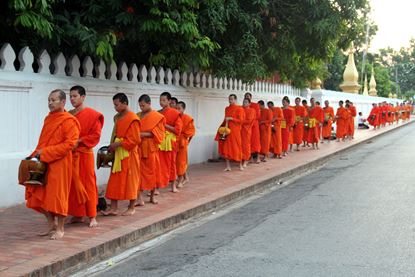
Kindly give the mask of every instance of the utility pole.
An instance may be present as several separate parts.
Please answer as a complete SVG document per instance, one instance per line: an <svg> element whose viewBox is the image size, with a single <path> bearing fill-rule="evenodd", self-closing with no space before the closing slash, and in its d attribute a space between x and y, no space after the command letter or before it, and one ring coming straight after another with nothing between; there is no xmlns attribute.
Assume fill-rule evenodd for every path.
<svg viewBox="0 0 415 277"><path fill-rule="evenodd" d="M365 66L367 51L368 51L369 35L369 24L367 21L366 26L366 30L365 43L365 47L363 51L362 62L361 76L361 80L362 88L363 90L364 84L363 85L364 80Z"/></svg>

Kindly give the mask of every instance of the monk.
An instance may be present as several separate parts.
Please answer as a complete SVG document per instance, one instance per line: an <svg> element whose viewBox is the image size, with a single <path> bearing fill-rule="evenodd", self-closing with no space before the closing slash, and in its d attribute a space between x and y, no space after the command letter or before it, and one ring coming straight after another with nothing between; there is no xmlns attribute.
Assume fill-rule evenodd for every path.
<svg viewBox="0 0 415 277"><path fill-rule="evenodd" d="M339 101L339 106L336 112L335 120L336 124L336 137L338 142L339 142L341 138L344 142L348 126L348 121L349 114L346 108L344 106L343 108L344 102L342 101L343 100Z"/></svg>
<svg viewBox="0 0 415 277"><path fill-rule="evenodd" d="M266 107L264 101L261 100L257 102L260 106L261 111L260 116L259 124L260 128L260 133L261 149L260 151L261 161L265 163L269 155L271 138L271 123L273 116L273 114L271 110Z"/></svg>
<svg viewBox="0 0 415 277"><path fill-rule="evenodd" d="M176 97L171 97L170 106L172 108L177 109L177 105L179 101Z"/></svg>
<svg viewBox="0 0 415 277"><path fill-rule="evenodd" d="M371 111L367 119L368 123L373 126L375 130L378 128L379 128L380 122L380 112L379 108L375 102L374 104L373 102Z"/></svg>
<svg viewBox="0 0 415 277"><path fill-rule="evenodd" d="M225 117L221 125L223 127L227 127L230 129L230 133L225 137L220 138L218 133L215 139L220 144L219 149L219 153L226 161L226 167L224 171L231 171L230 161L234 161L239 163L239 168L242 172L244 169L242 162L242 146L241 133L242 125L244 118L244 110L241 106L237 105L237 97L234 93L228 96L229 106L225 110Z"/></svg>
<svg viewBox="0 0 415 277"><path fill-rule="evenodd" d="M81 86L75 86L70 89L70 100L74 109L69 112L76 117L81 127L79 139L73 150L73 165L72 183L69 198L68 214L73 216L71 223L83 222L83 217L89 217L89 227L96 227L98 224L96 218L96 213L98 201L98 191L95 172L94 168L95 164L93 149L99 142L104 122L104 118L102 114L84 105L86 94L85 88ZM85 197L80 196L84 193ZM76 185L80 183L80 187Z"/></svg>
<svg viewBox="0 0 415 277"><path fill-rule="evenodd" d="M47 163L46 182L45 186L26 186L25 197L27 207L41 213L46 217L49 227L48 231L39 235L45 236L50 235L50 239L61 239L64 235L64 221L68 211L68 198L71 185L72 171L72 150L78 141L80 130L80 125L74 116L64 110L66 99L65 93L61 90L57 89L52 91L48 97L48 105L50 112L45 118L44 123L36 149L30 156L39 158L42 162ZM55 218L57 222L55 226Z"/></svg>
<svg viewBox="0 0 415 277"><path fill-rule="evenodd" d="M346 99L346 105L348 105L349 115L350 113L349 122L348 132L347 134L350 139L354 139L355 125L355 121L354 119L357 115L356 107L352 104L354 103Z"/></svg>
<svg viewBox="0 0 415 277"><path fill-rule="evenodd" d="M380 123L382 127L385 127L386 126L387 118L387 109L385 103L386 102L382 102L379 104L380 110Z"/></svg>
<svg viewBox="0 0 415 277"><path fill-rule="evenodd" d="M269 109L273 112L273 117L271 123L272 132L271 135L271 150L274 155L274 159L275 158L281 159L282 151L282 142L281 127L281 123L284 119L283 110L279 107L274 107L274 103L270 100L267 104Z"/></svg>
<svg viewBox="0 0 415 277"><path fill-rule="evenodd" d="M111 204L109 210L101 212L104 215L118 215L118 200L128 200L129 204L128 209L121 214L125 216L129 216L135 214L135 204L140 188L140 161L139 148L141 143L140 132L140 121L136 114L129 109L127 96L123 93L118 93L113 96L114 109L117 113L114 118L114 126L109 151L114 153L115 156L107 186L105 197L111 200Z"/></svg>
<svg viewBox="0 0 415 277"><path fill-rule="evenodd" d="M243 167L246 168L250 159L251 159L251 145L252 129L254 122L256 119L256 110L250 107L251 102L249 98L245 98L243 101L243 107L245 115L245 117L242 124L241 134L242 148L242 155Z"/></svg>
<svg viewBox="0 0 415 277"><path fill-rule="evenodd" d="M324 117L324 121L322 129L322 136L323 140L325 139L329 142L331 137L332 131L332 126L334 117L335 117L333 108L329 105L329 101L327 100L326 99L324 103L325 105L324 109L323 107Z"/></svg>
<svg viewBox="0 0 415 277"><path fill-rule="evenodd" d="M310 101L311 105L308 114L309 120L308 143L312 143L312 149L319 149L318 144L320 137L320 131L319 131L324 121L324 111L319 105L315 103L315 99L311 97Z"/></svg>
<svg viewBox="0 0 415 277"><path fill-rule="evenodd" d="M285 119L281 122L282 136L282 150L283 154L281 155L285 156L288 155L289 137L295 122L295 113L293 109L289 107L290 101L288 97L289 96L284 96L283 100L282 101L283 107L282 107L284 118Z"/></svg>
<svg viewBox="0 0 415 277"><path fill-rule="evenodd" d="M308 115L309 107L307 101L308 100L304 100L306 99L302 100L302 104L306 111L307 115L304 120L303 137L303 147L309 147L309 145L307 141L308 137Z"/></svg>
<svg viewBox="0 0 415 277"><path fill-rule="evenodd" d="M139 150L140 154L140 191L150 191L150 203L154 204L158 204L158 202L155 198L155 192L157 187L160 182L160 172L159 149L159 145L163 140L165 136L165 117L151 108L151 99L148 94L144 94L139 97L138 103L141 111L137 115L140 120L141 125L140 130L140 134L141 142ZM141 197L141 193L140 192L137 201L136 206L144 206L144 202Z"/></svg>
<svg viewBox="0 0 415 277"><path fill-rule="evenodd" d="M297 145L296 150L296 151L300 151L299 147L302 143L303 142L304 130L304 122L306 117L308 113L306 107L302 106L301 104L301 100L298 96L296 99L295 97L295 104L294 108L295 112L295 124L293 130L293 143Z"/></svg>
<svg viewBox="0 0 415 277"><path fill-rule="evenodd" d="M180 135L182 130L183 124L180 112L170 106L171 98L171 94L168 92L163 92L160 96L160 105L162 109L159 112L164 116L166 120L165 130L165 137L160 146L159 156L160 162L161 171L160 188L164 188L171 184L171 191L174 193L180 192L178 191L176 182L177 176L176 161L178 149L178 139Z"/></svg>
<svg viewBox="0 0 415 277"><path fill-rule="evenodd" d="M179 137L178 142L177 165L177 169L178 181L177 187L182 188L189 180L187 175L188 161L188 146L190 142L194 136L196 131L195 129L194 122L193 118L189 115L184 113L186 108L186 103L180 100L177 104L177 109L181 114L183 125L182 131Z"/></svg>
<svg viewBox="0 0 415 277"><path fill-rule="evenodd" d="M397 124L399 123L399 118L400 110L399 103L396 103L396 105L394 109L394 113L395 119L394 119Z"/></svg>
<svg viewBox="0 0 415 277"><path fill-rule="evenodd" d="M252 100L252 95L250 92L246 92L248 93L245 93L244 98L246 98L250 100L251 101L250 108L254 109L256 113L256 117L254 120L252 128L251 137L251 149L252 157L255 163L260 163L260 159L259 154L261 148L260 139L259 123L260 113L260 107L258 103L254 103Z"/></svg>

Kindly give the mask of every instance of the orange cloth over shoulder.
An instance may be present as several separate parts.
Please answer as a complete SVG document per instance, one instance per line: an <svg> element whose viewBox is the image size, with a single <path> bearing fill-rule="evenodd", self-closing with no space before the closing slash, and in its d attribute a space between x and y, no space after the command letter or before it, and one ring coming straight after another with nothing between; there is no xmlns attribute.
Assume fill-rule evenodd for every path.
<svg viewBox="0 0 415 277"><path fill-rule="evenodd" d="M250 160L251 154L252 153L251 148L252 129L253 127L254 121L256 121L256 112L257 111L252 108L248 107L244 107L245 118L244 119L242 125L241 137L242 147L242 160L246 161Z"/></svg>
<svg viewBox="0 0 415 277"><path fill-rule="evenodd" d="M256 114L256 116L253 123L251 137L251 153L259 153L261 148L260 139L259 121L260 115L260 107L258 103L251 103L250 106L250 108L254 109Z"/></svg>
<svg viewBox="0 0 415 277"><path fill-rule="evenodd" d="M168 186L169 182L175 181L177 179L176 160L178 148L178 139L183 128L183 124L180 112L173 108L169 107L159 111L166 119L166 125L172 126L175 130L174 134L177 140L172 142L173 150L171 151L166 151L160 150L159 153L160 167L161 175L159 187L163 188ZM166 132L173 132L166 128Z"/></svg>
<svg viewBox="0 0 415 277"><path fill-rule="evenodd" d="M326 139L330 138L332 133L332 126L334 118L335 117L334 110L333 108L329 106L330 107L325 107L323 108L324 116L324 121L322 129L322 137Z"/></svg>
<svg viewBox="0 0 415 277"><path fill-rule="evenodd" d="M319 106L315 106L310 109L308 114L309 118L309 122L308 139L307 141L310 143L317 143L319 142L320 134L320 126L324 121L324 113L323 109ZM315 126L310 126L313 124Z"/></svg>
<svg viewBox="0 0 415 277"><path fill-rule="evenodd" d="M350 106L349 109L350 116L349 119L348 135L349 135L353 137L354 136L355 128L355 123L354 119L357 115L356 107L354 106Z"/></svg>
<svg viewBox="0 0 415 277"><path fill-rule="evenodd" d="M271 136L271 140L272 152L276 155L281 155L282 153L282 140L281 127L281 123L284 119L283 110L279 107L273 107L272 111L273 113L273 127Z"/></svg>
<svg viewBox="0 0 415 277"><path fill-rule="evenodd" d="M336 138L339 139L343 138L345 137L347 132L348 124L349 113L346 108L342 107L339 107L336 112Z"/></svg>
<svg viewBox="0 0 415 277"><path fill-rule="evenodd" d="M302 143L304 134L304 119L307 115L308 114L306 108L303 106L299 105L294 107L295 113L295 124L293 130L293 143L298 145Z"/></svg>
<svg viewBox="0 0 415 277"><path fill-rule="evenodd" d="M128 151L129 155L121 161L121 172L117 172L115 173L111 172L107 186L105 197L112 200L132 200L137 198L140 185L140 162L139 149L141 141L140 134L140 120L134 112L129 111L122 117L117 119L115 123L115 137L123 140L120 147L121 147Z"/></svg>
<svg viewBox="0 0 415 277"><path fill-rule="evenodd" d="M188 146L190 141L195 134L196 130L194 125L194 121L192 117L190 115L186 114L182 114L182 118L183 126L182 131L179 137L179 146L177 156L176 167L177 165L177 174L178 176L182 176L186 173L188 165Z"/></svg>
<svg viewBox="0 0 415 277"><path fill-rule="evenodd" d="M66 112L56 112L50 113L46 116L36 149L30 156L34 156L38 150L41 150L40 160L48 164L46 176L46 185L42 186L26 186L25 194L26 206L40 212L43 210L59 215L66 216L68 211L68 201L72 175L72 150L79 138L80 126L75 117Z"/></svg>
<svg viewBox="0 0 415 277"><path fill-rule="evenodd" d="M281 123L282 135L282 151L287 153L288 149L290 133L292 132L292 127L294 126L295 120L295 113L293 109L289 107L285 108L282 108L284 117L284 119Z"/></svg>
<svg viewBox="0 0 415 277"><path fill-rule="evenodd" d="M81 126L80 135L80 141L77 148L73 151L73 172L71 188L69 196L69 205L68 214L78 217L88 216L89 217L96 217L96 208L98 201L98 190L96 180L96 176L94 167L95 163L93 149L99 142L101 136L101 132L104 122L104 118L102 114L90 108L85 108L74 115L78 120Z"/></svg>
<svg viewBox="0 0 415 277"><path fill-rule="evenodd" d="M220 140L218 134L215 139L218 140L219 145L219 153L224 159L231 160L239 162L242 160L242 142L241 137L242 123L245 116L244 111L242 107L237 105L230 105L225 108L225 117L231 117L234 119L228 122L228 127L231 131L229 135L227 136L226 140ZM221 126L225 126L225 122L223 122Z"/></svg>
<svg viewBox="0 0 415 277"><path fill-rule="evenodd" d="M261 148L260 153L267 156L269 154L271 138L271 122L273 117L273 113L270 109L264 108L262 108L260 112L259 127L260 125L260 136Z"/></svg>
<svg viewBox="0 0 415 277"><path fill-rule="evenodd" d="M141 137L140 154L140 190L152 190L156 188L160 182L160 172L159 149L159 145L165 137L165 119L163 115L156 111L151 111L143 116L141 112L137 114L140 120L141 125L140 132L148 132L152 134L152 137Z"/></svg>

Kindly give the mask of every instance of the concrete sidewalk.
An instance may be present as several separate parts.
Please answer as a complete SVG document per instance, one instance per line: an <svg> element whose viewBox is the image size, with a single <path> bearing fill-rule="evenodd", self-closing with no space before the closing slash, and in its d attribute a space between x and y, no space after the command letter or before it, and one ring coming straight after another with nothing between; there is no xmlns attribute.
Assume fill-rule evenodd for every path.
<svg viewBox="0 0 415 277"><path fill-rule="evenodd" d="M190 219L204 214L243 197L271 186L278 186L278 181L322 164L333 156L361 143L367 142L373 138L408 124L400 123L377 130L357 130L353 141L323 143L319 151L308 148L302 148L300 152L290 153L288 157L281 160L273 159L259 165L250 165L247 170L240 172L235 165L232 172L223 172L224 163L208 163L191 166L189 170L191 180L180 193L174 194L164 190L158 199L160 204L154 205L146 203L145 207L138 207L136 214L130 217L98 217L99 227L92 229L83 224L66 225L65 238L57 241L50 240L46 237L38 237L36 234L46 229L46 223L42 216L21 205L0 211L0 276L47 276L59 274L64 275L111 256L186 223Z"/></svg>

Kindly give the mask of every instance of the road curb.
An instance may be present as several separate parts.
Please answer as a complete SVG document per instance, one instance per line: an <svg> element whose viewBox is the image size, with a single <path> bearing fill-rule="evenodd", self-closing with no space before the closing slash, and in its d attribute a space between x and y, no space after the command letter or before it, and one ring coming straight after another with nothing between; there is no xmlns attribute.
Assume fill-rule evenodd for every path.
<svg viewBox="0 0 415 277"><path fill-rule="evenodd" d="M390 133L415 122L414 120L360 141L356 143L335 151L325 156L310 162L291 169L281 174L279 174L262 181L207 202L172 216L164 218L164 219L105 242L69 257L58 260L48 265L33 270L23 276L65 276L98 262L120 253L130 248L185 224L190 220L203 216L217 209L234 203L253 194L276 186L280 186L279 181L305 172L313 168L319 167L334 157L352 150L361 145L369 141Z"/></svg>

